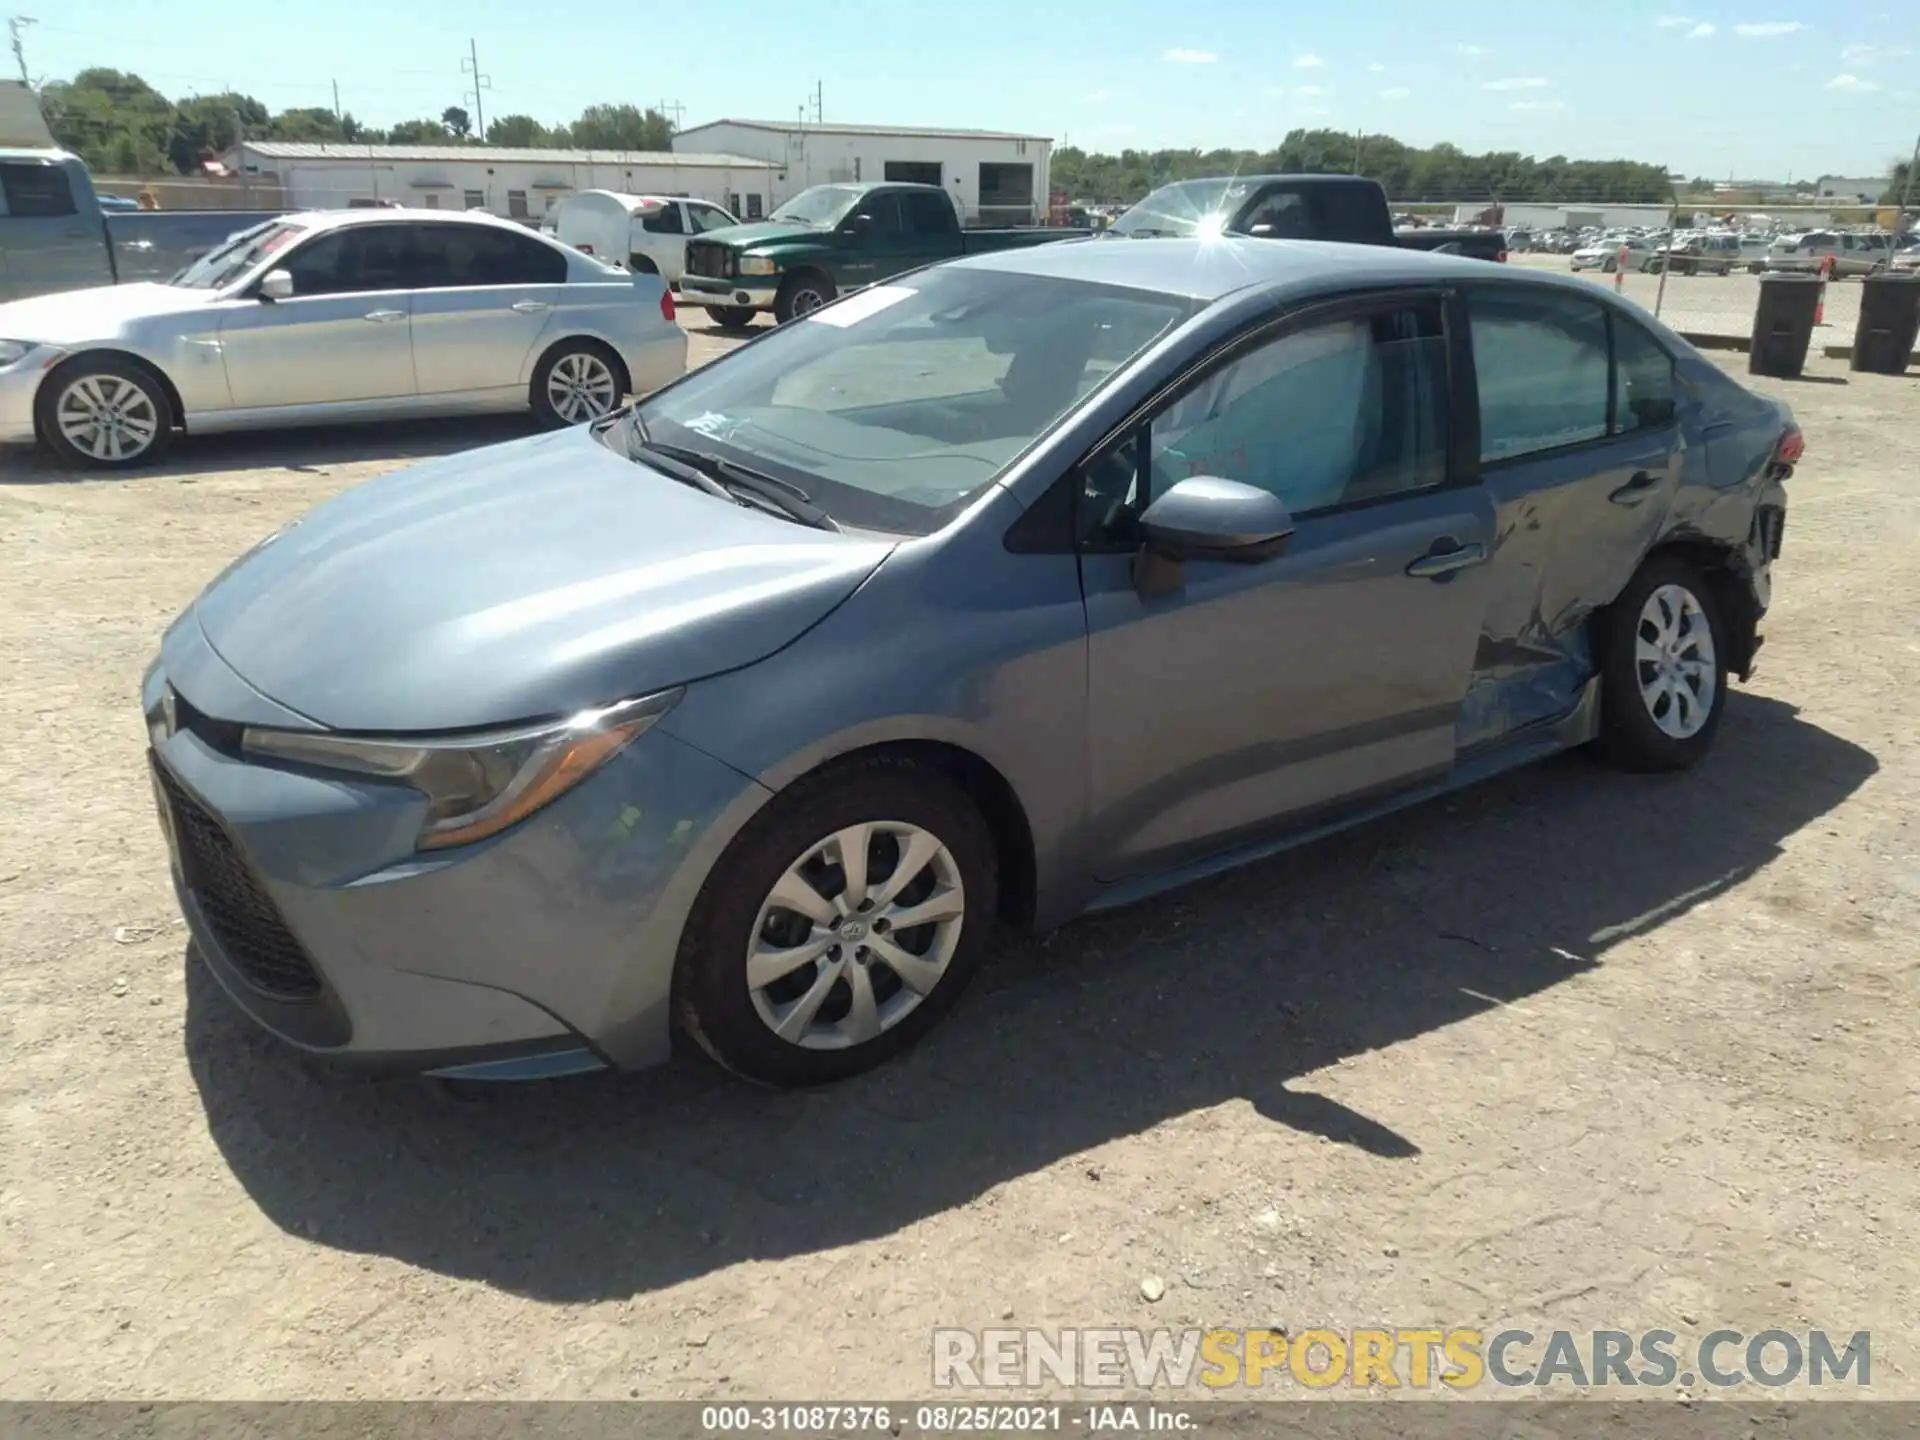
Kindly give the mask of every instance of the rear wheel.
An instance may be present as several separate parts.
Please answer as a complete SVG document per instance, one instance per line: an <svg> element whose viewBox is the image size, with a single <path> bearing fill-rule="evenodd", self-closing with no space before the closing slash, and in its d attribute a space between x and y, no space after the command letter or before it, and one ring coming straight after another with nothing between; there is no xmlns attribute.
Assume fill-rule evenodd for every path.
<svg viewBox="0 0 1920 1440"><path fill-rule="evenodd" d="M776 298L775 311L777 322L783 324L797 318L802 318L832 301L838 294L832 281L819 274L803 272L790 277L781 287Z"/></svg>
<svg viewBox="0 0 1920 1440"><path fill-rule="evenodd" d="M1614 273L1617 269L1617 259L1610 257L1603 261L1600 267L1604 273Z"/></svg>
<svg viewBox="0 0 1920 1440"><path fill-rule="evenodd" d="M826 772L783 793L741 835L711 874L685 931L676 988L682 1025L718 1062L748 1078L775 1085L819 1084L864 1071L908 1047L945 1015L981 961L996 911L996 855L988 825L970 799L942 772L918 763L881 758Z"/></svg>
<svg viewBox="0 0 1920 1440"><path fill-rule="evenodd" d="M743 329L751 326L757 313L754 309L747 307L711 307L706 307L706 312L711 320L723 328L730 329Z"/></svg>
<svg viewBox="0 0 1920 1440"><path fill-rule="evenodd" d="M530 401L534 414L549 428L559 428L588 422L606 415L619 405L629 384L623 364L610 348L594 340L578 339L560 342L539 362L532 379Z"/></svg>
<svg viewBox="0 0 1920 1440"><path fill-rule="evenodd" d="M165 386L143 365L109 356L79 360L55 371L40 387L36 407L37 431L64 464L86 468L128 468L157 460L171 441L175 417Z"/></svg>
<svg viewBox="0 0 1920 1440"><path fill-rule="evenodd" d="M1695 567L1677 556L1653 556L1634 577L1611 608L1600 633L1601 707L1600 747L1608 759L1622 768L1637 771L1674 771L1692 766L1710 749L1722 717L1727 686L1725 635L1712 590Z"/></svg>

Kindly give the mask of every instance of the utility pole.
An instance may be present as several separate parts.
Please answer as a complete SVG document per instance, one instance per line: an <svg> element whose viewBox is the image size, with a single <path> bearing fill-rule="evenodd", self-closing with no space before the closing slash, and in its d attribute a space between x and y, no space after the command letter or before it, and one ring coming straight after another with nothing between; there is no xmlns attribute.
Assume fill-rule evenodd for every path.
<svg viewBox="0 0 1920 1440"><path fill-rule="evenodd" d="M668 120L675 133L681 128L681 123L685 108L683 104L677 100L660 99L655 106L655 111Z"/></svg>
<svg viewBox="0 0 1920 1440"><path fill-rule="evenodd" d="M343 117L340 103L338 82L336 78L332 82L333 107L337 124L343 125Z"/></svg>
<svg viewBox="0 0 1920 1440"><path fill-rule="evenodd" d="M482 106L482 91L491 89L491 77L480 73L477 57L477 43L470 38L470 56L462 62L462 73L472 75L473 89L462 98L472 98L474 114L474 134L483 141L485 134L484 112Z"/></svg>
<svg viewBox="0 0 1920 1440"><path fill-rule="evenodd" d="M1896 224L1899 228L1898 233L1906 233L1911 203L1916 180L1916 171L1920 171L1920 137L1917 136L1913 153L1908 164L1902 190L1899 214L1896 219Z"/></svg>
<svg viewBox="0 0 1920 1440"><path fill-rule="evenodd" d="M817 80L813 98L814 118L816 125L823 123L824 117L823 94L823 81Z"/></svg>
<svg viewBox="0 0 1920 1440"><path fill-rule="evenodd" d="M39 22L31 16L17 15L10 18L8 22L11 47L17 63L22 84L31 88L32 83L25 58L23 35L25 28Z"/></svg>

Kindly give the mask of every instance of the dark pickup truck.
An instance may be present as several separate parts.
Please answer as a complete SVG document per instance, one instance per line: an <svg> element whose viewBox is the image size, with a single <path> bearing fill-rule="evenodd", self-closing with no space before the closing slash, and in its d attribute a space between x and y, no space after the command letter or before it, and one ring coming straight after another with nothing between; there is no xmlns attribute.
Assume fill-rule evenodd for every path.
<svg viewBox="0 0 1920 1440"><path fill-rule="evenodd" d="M679 298L685 304L703 306L722 327L744 327L761 311L772 311L780 323L811 312L845 292L876 283L921 266L963 255L1087 237L1087 229L1030 227L1002 229L963 229L952 201L939 186L897 183L819 185L800 192L762 221L708 232L688 242Z"/></svg>
<svg viewBox="0 0 1920 1440"><path fill-rule="evenodd" d="M1102 236L1126 238L1231 234L1265 238L1335 241L1434 251L1504 262L1507 254L1505 238L1499 230L1396 229L1383 187L1360 176L1315 174L1223 177L1176 182L1156 189L1115 221Z"/></svg>

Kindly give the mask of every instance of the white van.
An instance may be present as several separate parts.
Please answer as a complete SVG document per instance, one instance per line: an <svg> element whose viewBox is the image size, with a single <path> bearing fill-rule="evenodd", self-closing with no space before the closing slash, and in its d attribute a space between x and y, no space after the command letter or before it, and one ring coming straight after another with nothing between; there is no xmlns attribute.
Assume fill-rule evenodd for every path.
<svg viewBox="0 0 1920 1440"><path fill-rule="evenodd" d="M555 235L562 243L634 272L658 274L676 289L684 271L686 241L690 236L739 224L730 212L707 201L684 197L624 194L605 190L584 190L562 199L554 210Z"/></svg>

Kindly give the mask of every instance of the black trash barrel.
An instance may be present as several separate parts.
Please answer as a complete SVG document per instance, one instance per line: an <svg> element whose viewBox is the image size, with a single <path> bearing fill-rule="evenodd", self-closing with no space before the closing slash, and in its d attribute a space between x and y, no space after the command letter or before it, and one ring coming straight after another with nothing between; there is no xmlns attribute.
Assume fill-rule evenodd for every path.
<svg viewBox="0 0 1920 1440"><path fill-rule="evenodd" d="M1901 374L1906 370L1920 334L1920 275L1881 274L1865 277L1850 367L1853 371L1882 374Z"/></svg>
<svg viewBox="0 0 1920 1440"><path fill-rule="evenodd" d="M1767 274L1762 277L1750 344L1750 374L1789 378L1800 376L1804 370L1823 282L1817 276L1794 274Z"/></svg>

